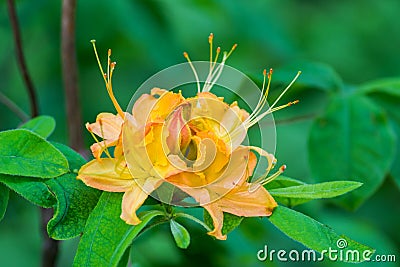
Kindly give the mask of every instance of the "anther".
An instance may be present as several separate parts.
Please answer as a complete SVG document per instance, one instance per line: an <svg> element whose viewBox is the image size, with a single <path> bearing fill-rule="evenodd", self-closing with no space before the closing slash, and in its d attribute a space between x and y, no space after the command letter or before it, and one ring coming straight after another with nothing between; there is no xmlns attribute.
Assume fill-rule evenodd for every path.
<svg viewBox="0 0 400 267"><path fill-rule="evenodd" d="M287 168L286 165L282 165L279 169L280 172L284 172L286 169Z"/></svg>
<svg viewBox="0 0 400 267"><path fill-rule="evenodd" d="M268 79L271 79L272 73L273 73L273 69L271 67L268 74Z"/></svg>
<svg viewBox="0 0 400 267"><path fill-rule="evenodd" d="M208 40L210 44L212 43L214 35L212 34L214 33L210 33Z"/></svg>

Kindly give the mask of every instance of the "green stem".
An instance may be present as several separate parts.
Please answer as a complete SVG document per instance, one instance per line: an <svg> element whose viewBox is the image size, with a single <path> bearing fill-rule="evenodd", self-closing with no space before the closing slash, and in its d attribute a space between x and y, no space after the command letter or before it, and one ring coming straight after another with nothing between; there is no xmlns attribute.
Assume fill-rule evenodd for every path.
<svg viewBox="0 0 400 267"><path fill-rule="evenodd" d="M189 214L183 213L177 213L176 215L175 213L175 218L181 217L189 219L197 223L205 228L208 232L212 231L213 230L209 228L204 222L193 216Z"/></svg>

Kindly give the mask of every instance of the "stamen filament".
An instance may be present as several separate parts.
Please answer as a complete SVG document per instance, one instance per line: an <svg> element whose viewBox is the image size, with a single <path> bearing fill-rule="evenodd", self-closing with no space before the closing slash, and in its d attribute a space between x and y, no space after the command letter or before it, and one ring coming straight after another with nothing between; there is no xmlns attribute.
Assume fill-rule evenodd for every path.
<svg viewBox="0 0 400 267"><path fill-rule="evenodd" d="M104 133L102 119L99 119L100 129L101 133L103 137L105 136ZM105 145L104 150L106 154L107 155L109 156L110 154L106 143L103 139L103 141Z"/></svg>
<svg viewBox="0 0 400 267"><path fill-rule="evenodd" d="M208 41L209 41L210 55L210 67L209 76L211 73L212 67L213 51L213 33L210 33Z"/></svg>
<svg viewBox="0 0 400 267"><path fill-rule="evenodd" d="M260 182L262 186L263 184L263 186L272 181L285 171L286 167L286 165L282 165L277 172L276 172L270 176L261 181Z"/></svg>
<svg viewBox="0 0 400 267"><path fill-rule="evenodd" d="M271 110L281 98L288 90L294 83L300 75L301 73L301 71L298 71L298 72L294 78L290 83L279 96L275 101L270 108Z"/></svg>
<svg viewBox="0 0 400 267"><path fill-rule="evenodd" d="M268 83L266 91L261 97L262 99L260 105L257 105L255 109L252 113L244 122L244 124L247 129L253 126L268 114L281 109L288 106L298 103L298 100L291 102L290 102L285 105L280 106L275 108L274 107L277 103L293 84L297 79L301 73L301 71L299 71L292 81L290 83L283 91L278 97L272 105L264 112L260 114L259 114L261 111L266 102L269 90L271 79L272 73L271 69L270 72L268 76Z"/></svg>
<svg viewBox="0 0 400 267"><path fill-rule="evenodd" d="M199 94L201 92L200 83L197 72L196 71L191 61L187 52L182 53L187 60L194 74L197 84L197 90Z"/></svg>
<svg viewBox="0 0 400 267"><path fill-rule="evenodd" d="M107 147L103 147L102 145L103 141L105 145L105 143L104 140L100 142L93 132L92 131L88 129L89 132L95 141L97 143L98 143L101 148L101 150L105 152L108 158L112 159L112 158L110 154L106 148Z"/></svg>
<svg viewBox="0 0 400 267"><path fill-rule="evenodd" d="M95 40L91 40L95 54L97 62L106 86L106 88L110 98L111 98L112 102L118 113L124 120L125 116L125 115L123 111L117 101L114 95L112 88L111 76L116 64L115 62L111 63L111 49L108 50L107 69L107 73L108 74L104 73L97 51L95 43ZM110 67L111 69L111 74L110 71Z"/></svg>
<svg viewBox="0 0 400 267"><path fill-rule="evenodd" d="M96 46L95 44L96 40L91 40L92 45L94 50L97 62L102 75L105 82L107 84L106 76L101 65L97 51Z"/></svg>

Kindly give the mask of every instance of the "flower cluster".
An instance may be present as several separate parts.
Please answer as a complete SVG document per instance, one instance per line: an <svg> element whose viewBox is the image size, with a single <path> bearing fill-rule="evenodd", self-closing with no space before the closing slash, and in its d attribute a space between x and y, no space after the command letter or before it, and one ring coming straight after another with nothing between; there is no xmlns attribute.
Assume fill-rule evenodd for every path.
<svg viewBox="0 0 400 267"><path fill-rule="evenodd" d="M241 145L249 129L268 114L297 102L291 102L283 106L275 107L280 97L266 111L262 109L266 104L272 72L264 72L264 83L258 104L251 114L240 108L236 102L229 104L222 99L209 91L220 76L226 60L237 46L235 44L229 53L223 53L221 63L216 63L221 53L218 47L214 58L212 49L213 35L209 36L210 50L210 67L208 76L202 89L198 80L196 71L187 53L184 53L197 79L197 95L186 99L180 92L176 93L158 88L153 88L149 94L143 94L138 98L130 112L123 112L113 94L111 79L116 64L110 61L111 50L108 54L107 73L103 72L95 47L95 51L108 93L118 113L100 113L94 123L85 125L96 141L90 148L95 159L84 165L79 171L78 178L91 187L110 192L124 192L121 217L126 223L135 225L141 222L136 213L147 197L164 185L171 186L181 193L158 198L162 201L175 204L189 195L197 204L207 210L213 220L214 229L209 234L219 239L227 239L222 233L223 212L245 217L262 216L270 216L277 205L275 201L263 186L283 172L285 166L280 167L277 172L268 177L265 175L274 167L276 160L273 155L258 147ZM267 159L268 165L264 176L254 179L250 179L260 157ZM285 89L283 93L290 87L292 83Z"/></svg>

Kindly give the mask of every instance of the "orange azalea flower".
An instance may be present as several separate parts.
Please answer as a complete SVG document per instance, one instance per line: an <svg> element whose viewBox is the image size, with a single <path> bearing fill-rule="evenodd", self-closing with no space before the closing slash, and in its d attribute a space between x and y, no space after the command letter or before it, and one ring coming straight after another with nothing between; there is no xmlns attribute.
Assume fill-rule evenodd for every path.
<svg viewBox="0 0 400 267"><path fill-rule="evenodd" d="M214 230L208 233L219 239L227 238L222 234L223 218L224 212L246 217L261 216L269 216L277 205L263 185L276 177L284 171L282 166L276 173L266 178L267 173L274 167L276 160L273 155L257 147L241 145L247 134L247 130L267 115L277 110L296 103L296 101L278 107L274 106L297 78L300 72L277 99L270 108L262 112L263 108L266 104L272 73L264 71L264 82L260 99L255 109L251 114L240 108L236 102L227 105L223 99L209 92L220 76L227 59L236 47L235 44L229 53L223 53L221 64L216 65L221 51L219 47L213 59L213 34L209 36L210 49L210 65L209 74L202 89L195 69L186 52L184 54L197 80L197 96L185 99L181 94L157 88L152 89L150 94L143 94L135 103L130 114L123 112L113 94L111 80L115 64L111 62L109 49L107 73L103 73L94 44L94 48L100 69L103 75L108 93L116 109L119 114L99 113L95 123L85 125L97 142L90 147L95 158L80 169L78 177L89 186L111 192L124 192L121 218L131 225L141 222L136 215L137 210L149 195L164 183L174 186L189 195L208 211L213 220ZM263 176L249 182L258 160L254 153L267 159L268 165ZM109 151L109 147L116 147L112 156ZM104 152L108 158L100 157ZM96 135L104 140L98 141Z"/></svg>

